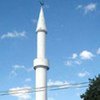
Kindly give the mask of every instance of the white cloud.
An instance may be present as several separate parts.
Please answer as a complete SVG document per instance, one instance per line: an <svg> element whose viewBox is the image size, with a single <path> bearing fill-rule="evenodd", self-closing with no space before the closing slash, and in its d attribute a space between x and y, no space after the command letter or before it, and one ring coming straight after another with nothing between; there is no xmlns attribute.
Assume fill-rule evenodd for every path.
<svg viewBox="0 0 100 100"><path fill-rule="evenodd" d="M64 62L65 66L71 66L76 65L80 65L84 63L84 60L93 60L93 59L95 56L93 53L87 50L83 50L83 52L82 50L80 54L77 53L73 53L71 57L68 57L66 61ZM97 52L97 54L100 54L100 47Z"/></svg>
<svg viewBox="0 0 100 100"><path fill-rule="evenodd" d="M96 10L96 5L97 7L96 3L91 3L89 4L85 6L84 5L85 14L89 12L94 12L92 11Z"/></svg>
<svg viewBox="0 0 100 100"><path fill-rule="evenodd" d="M15 70L20 69L25 69L25 66L23 65L16 65L18 64L14 65L13 67Z"/></svg>
<svg viewBox="0 0 100 100"><path fill-rule="evenodd" d="M65 65L68 66L72 66L73 62L71 60L67 60L66 62L65 60Z"/></svg>
<svg viewBox="0 0 100 100"><path fill-rule="evenodd" d="M82 63L82 61L78 60L77 60L73 62L76 64L79 65L83 64Z"/></svg>
<svg viewBox="0 0 100 100"><path fill-rule="evenodd" d="M80 77L84 77L90 75L90 73L86 71L78 73L79 78Z"/></svg>
<svg viewBox="0 0 100 100"><path fill-rule="evenodd" d="M33 80L31 78L27 78L26 77L25 82L31 82Z"/></svg>
<svg viewBox="0 0 100 100"><path fill-rule="evenodd" d="M83 63L78 59L70 59L66 61L65 62L65 66L70 66L77 65L81 65Z"/></svg>
<svg viewBox="0 0 100 100"><path fill-rule="evenodd" d="M76 59L78 56L75 52L74 54L73 52L72 59Z"/></svg>
<svg viewBox="0 0 100 100"><path fill-rule="evenodd" d="M18 75L18 70L22 70L20 69L26 70L25 66L23 65L19 65L15 64L17 65L12 66L12 71L10 73L10 77L13 77Z"/></svg>
<svg viewBox="0 0 100 100"><path fill-rule="evenodd" d="M90 3L86 5L79 5L78 4L77 9L83 9L85 14L90 13L88 12L92 12L96 10L97 4L95 3Z"/></svg>
<svg viewBox="0 0 100 100"><path fill-rule="evenodd" d="M5 34L4 33L1 37L1 39L12 38L13 38L26 37L26 32L25 31L21 32L13 31L15 32L9 32Z"/></svg>
<svg viewBox="0 0 100 100"><path fill-rule="evenodd" d="M28 67L28 68L23 65L21 65L15 64L17 65L14 65L13 64L12 69L10 73L10 77L12 77L17 76L19 71L22 70L27 72L28 73L34 70L33 69L32 67Z"/></svg>
<svg viewBox="0 0 100 100"><path fill-rule="evenodd" d="M19 65L17 64L12 66L13 70L17 71L18 70L23 69L25 71L29 72L33 71L33 68L32 67L28 67L28 68L23 65Z"/></svg>
<svg viewBox="0 0 100 100"><path fill-rule="evenodd" d="M100 54L100 48L98 48L97 53L99 56Z"/></svg>
<svg viewBox="0 0 100 100"><path fill-rule="evenodd" d="M90 60L95 56L89 51L85 50L81 52L80 55L81 59L86 60Z"/></svg>
<svg viewBox="0 0 100 100"><path fill-rule="evenodd" d="M26 68L27 73L28 72L32 72L33 71L33 67L29 67L31 68Z"/></svg>
<svg viewBox="0 0 100 100"><path fill-rule="evenodd" d="M12 77L17 76L17 72L14 70L11 71L9 76Z"/></svg>
<svg viewBox="0 0 100 100"><path fill-rule="evenodd" d="M59 86L59 88L69 87L70 86L69 82L65 81L58 81L60 80L55 81L49 80L47 84L49 86ZM61 86L60 87L60 85L61 85ZM63 85L64 85L64 86L63 87Z"/></svg>
<svg viewBox="0 0 100 100"><path fill-rule="evenodd" d="M61 81L57 80L55 81L49 80L47 84L49 85L47 86L51 88L49 89L53 88L51 89L55 89L56 86L57 88L61 89L73 87L77 87L77 89L81 87L82 85L78 84L76 85L72 85L76 83L74 83L72 84L67 81Z"/></svg>
<svg viewBox="0 0 100 100"><path fill-rule="evenodd" d="M21 87L23 88L18 87L17 88L13 88L9 90L9 94L18 98L18 100L31 100L32 99L30 95L27 93L31 92L31 87Z"/></svg>
<svg viewBox="0 0 100 100"><path fill-rule="evenodd" d="M71 66L75 64L80 65L81 63L81 62L77 53L73 53L71 57L70 56L66 62L65 60L65 65L67 66Z"/></svg>
<svg viewBox="0 0 100 100"><path fill-rule="evenodd" d="M60 81L56 80L58 81L53 81L50 79L47 84L49 85L47 86L52 86L59 85L68 84L68 82L66 81L62 82L64 81Z"/></svg>
<svg viewBox="0 0 100 100"><path fill-rule="evenodd" d="M83 7L82 5L79 5L75 8L78 9L79 9Z"/></svg>

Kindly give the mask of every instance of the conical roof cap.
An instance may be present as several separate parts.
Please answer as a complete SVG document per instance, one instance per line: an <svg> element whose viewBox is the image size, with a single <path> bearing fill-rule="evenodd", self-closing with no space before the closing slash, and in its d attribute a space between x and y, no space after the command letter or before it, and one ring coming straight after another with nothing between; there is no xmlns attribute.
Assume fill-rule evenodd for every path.
<svg viewBox="0 0 100 100"><path fill-rule="evenodd" d="M43 7L41 7L41 8L38 21L37 26L36 32L42 31L47 32L47 30L45 20L43 9Z"/></svg>

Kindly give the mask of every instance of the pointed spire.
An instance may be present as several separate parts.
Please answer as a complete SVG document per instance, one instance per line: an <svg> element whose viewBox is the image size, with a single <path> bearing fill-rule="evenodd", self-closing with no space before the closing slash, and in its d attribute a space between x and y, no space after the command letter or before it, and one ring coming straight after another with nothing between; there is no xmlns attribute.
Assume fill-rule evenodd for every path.
<svg viewBox="0 0 100 100"><path fill-rule="evenodd" d="M43 7L41 5L41 8L38 21L36 32L42 31L47 32L47 30L45 20L44 16Z"/></svg>

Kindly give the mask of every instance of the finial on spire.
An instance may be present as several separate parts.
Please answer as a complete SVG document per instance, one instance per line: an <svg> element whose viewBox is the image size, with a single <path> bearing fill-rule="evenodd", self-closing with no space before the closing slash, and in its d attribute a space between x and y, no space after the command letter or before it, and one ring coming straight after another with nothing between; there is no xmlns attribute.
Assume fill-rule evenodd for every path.
<svg viewBox="0 0 100 100"><path fill-rule="evenodd" d="M43 6L44 5L44 1L42 0L40 0L40 5Z"/></svg>

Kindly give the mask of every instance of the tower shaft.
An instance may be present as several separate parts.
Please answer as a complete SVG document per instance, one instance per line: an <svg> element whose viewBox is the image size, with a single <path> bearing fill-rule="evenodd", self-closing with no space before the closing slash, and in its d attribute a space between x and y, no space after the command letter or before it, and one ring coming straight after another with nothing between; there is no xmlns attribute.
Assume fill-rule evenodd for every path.
<svg viewBox="0 0 100 100"><path fill-rule="evenodd" d="M46 35L47 31L45 21L44 14L42 6L41 8L39 17L36 31L37 33L37 57L34 61L34 67L36 74L36 100L47 100L47 87L46 89L47 85L47 70L49 69L48 66L48 61L45 56L45 53L46 49L45 51L46 45Z"/></svg>
<svg viewBox="0 0 100 100"><path fill-rule="evenodd" d="M45 44L46 40L45 42L46 34L43 32L38 32L37 37L37 58L45 58Z"/></svg>
<svg viewBox="0 0 100 100"><path fill-rule="evenodd" d="M47 69L42 67L40 67L36 69L36 86L37 90L36 95L36 100L47 100L47 93L46 84L47 78L46 80L47 76Z"/></svg>

